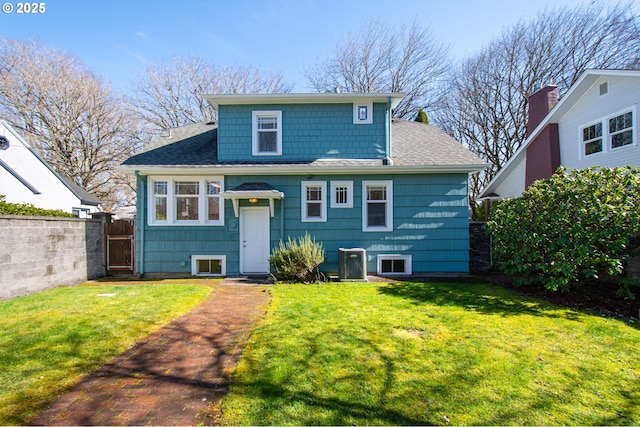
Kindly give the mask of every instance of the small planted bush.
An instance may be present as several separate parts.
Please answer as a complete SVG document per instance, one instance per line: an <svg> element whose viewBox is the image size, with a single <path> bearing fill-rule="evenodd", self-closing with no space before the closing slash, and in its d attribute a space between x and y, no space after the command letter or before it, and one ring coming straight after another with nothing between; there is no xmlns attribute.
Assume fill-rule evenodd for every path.
<svg viewBox="0 0 640 427"><path fill-rule="evenodd" d="M541 283L548 289L566 291L584 282L605 276L622 278L626 261L640 235L640 169L634 167L604 168L595 167L571 172L561 169L549 179L535 182L519 198L500 202L494 208L488 225L493 235L495 258L506 273L519 277L519 284L536 282ZM618 280L622 291L629 291L625 280Z"/></svg>
<svg viewBox="0 0 640 427"><path fill-rule="evenodd" d="M324 277L319 270L319 266L324 262L325 258L324 250L321 243L317 243L307 232L305 235L300 237L296 240L289 237L286 243L281 240L278 247L274 248L269 259L270 264L274 272L276 279L283 281L291 281L307 283L320 281L324 281Z"/></svg>

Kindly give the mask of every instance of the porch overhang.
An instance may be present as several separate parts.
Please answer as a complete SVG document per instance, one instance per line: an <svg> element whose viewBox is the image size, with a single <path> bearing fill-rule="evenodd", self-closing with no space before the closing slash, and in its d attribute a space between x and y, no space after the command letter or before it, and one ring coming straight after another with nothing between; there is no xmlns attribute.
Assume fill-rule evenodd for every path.
<svg viewBox="0 0 640 427"><path fill-rule="evenodd" d="M244 183L232 189L222 192L221 196L232 201L235 217L239 217L239 200L247 199L246 200L254 199L258 200L263 199L267 199L269 202L270 213L271 217L274 217L274 200L284 198L284 193L274 188L270 185L266 183L256 182L252 182L248 183Z"/></svg>

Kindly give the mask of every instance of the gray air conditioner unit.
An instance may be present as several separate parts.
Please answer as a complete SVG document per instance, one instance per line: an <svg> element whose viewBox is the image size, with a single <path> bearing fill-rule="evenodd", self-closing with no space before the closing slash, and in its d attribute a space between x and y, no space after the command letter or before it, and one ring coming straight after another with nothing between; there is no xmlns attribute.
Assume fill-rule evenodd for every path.
<svg viewBox="0 0 640 427"><path fill-rule="evenodd" d="M349 249L339 248L339 281L367 281L366 260L366 250L362 248L355 248Z"/></svg>

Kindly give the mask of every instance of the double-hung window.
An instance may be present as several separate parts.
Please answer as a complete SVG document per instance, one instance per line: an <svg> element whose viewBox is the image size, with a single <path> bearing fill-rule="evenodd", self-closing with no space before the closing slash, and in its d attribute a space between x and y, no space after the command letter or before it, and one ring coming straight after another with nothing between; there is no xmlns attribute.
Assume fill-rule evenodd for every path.
<svg viewBox="0 0 640 427"><path fill-rule="evenodd" d="M393 190L392 181L363 181L362 186L362 207L363 231L393 231Z"/></svg>
<svg viewBox="0 0 640 427"><path fill-rule="evenodd" d="M585 155L588 155L596 153L601 152L603 148L602 141L602 123L597 123L586 127L582 129L582 141L584 145L584 151Z"/></svg>
<svg viewBox="0 0 640 427"><path fill-rule="evenodd" d="M152 205L150 211L152 216L151 217L152 222L157 223L162 222L166 222L168 217L168 213L167 209L168 205L167 201L168 189L168 181L153 181L153 194L151 199Z"/></svg>
<svg viewBox="0 0 640 427"><path fill-rule="evenodd" d="M635 136L633 130L633 125L635 113L635 107L621 112L609 117L581 127L582 156L587 156L598 153L611 151L621 147L635 144Z"/></svg>
<svg viewBox="0 0 640 427"><path fill-rule="evenodd" d="M252 154L255 156L282 155L282 111L254 111L252 121L253 136L252 137Z"/></svg>
<svg viewBox="0 0 640 427"><path fill-rule="evenodd" d="M206 204L207 218L208 221L216 222L220 220L221 216L221 198L220 194L222 190L221 181L219 180L206 180L207 196Z"/></svg>
<svg viewBox="0 0 640 427"><path fill-rule="evenodd" d="M175 217L176 221L198 221L199 217L199 181L174 181L175 189Z"/></svg>
<svg viewBox="0 0 640 427"><path fill-rule="evenodd" d="M302 216L301 220L304 222L322 222L326 221L326 181L303 181L301 189L302 195Z"/></svg>
<svg viewBox="0 0 640 427"><path fill-rule="evenodd" d="M224 204L220 196L223 186L223 178L198 178L194 177L176 178L163 178L149 177L149 216L148 220L150 225L224 225Z"/></svg>
<svg viewBox="0 0 640 427"><path fill-rule="evenodd" d="M616 148L632 144L633 142L633 123L632 112L630 111L609 119L609 133L611 140L611 148Z"/></svg>

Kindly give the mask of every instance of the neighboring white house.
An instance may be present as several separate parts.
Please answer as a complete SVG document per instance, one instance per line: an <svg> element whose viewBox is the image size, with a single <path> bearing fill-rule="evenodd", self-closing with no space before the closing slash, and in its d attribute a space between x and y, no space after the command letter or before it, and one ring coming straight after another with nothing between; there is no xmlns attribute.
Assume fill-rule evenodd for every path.
<svg viewBox="0 0 640 427"><path fill-rule="evenodd" d="M614 70L592 69L586 71L558 102L557 86L549 86L532 95L529 99L529 116L528 137L516 153L482 191L480 198L496 199L519 197L528 186L536 180L550 177L560 165L569 169L581 169L593 166L612 167L631 165L640 166L640 147L638 143L639 128L637 114L640 97L640 70Z"/></svg>
<svg viewBox="0 0 640 427"><path fill-rule="evenodd" d="M95 197L70 180L64 178L55 172L7 122L0 120L0 195L6 196L6 201L12 203L28 203L44 209L56 209L75 214L80 217L86 217L88 213L99 211L100 201Z"/></svg>

